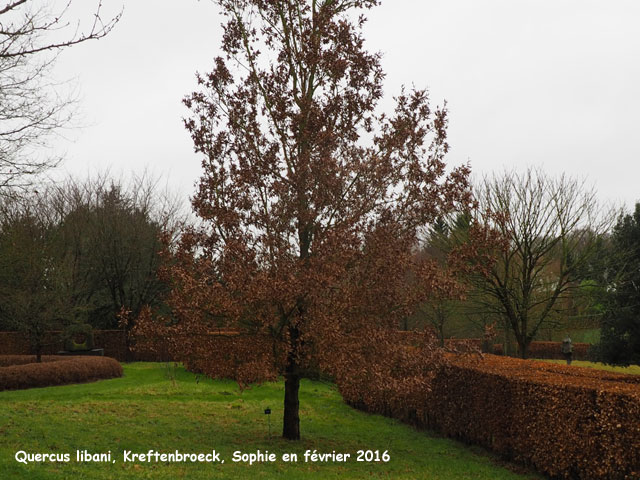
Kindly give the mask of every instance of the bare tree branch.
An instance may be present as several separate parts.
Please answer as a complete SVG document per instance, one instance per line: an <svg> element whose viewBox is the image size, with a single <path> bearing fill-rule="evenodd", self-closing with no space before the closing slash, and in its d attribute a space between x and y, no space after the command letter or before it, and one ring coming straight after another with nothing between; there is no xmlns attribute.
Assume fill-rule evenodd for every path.
<svg viewBox="0 0 640 480"><path fill-rule="evenodd" d="M61 92L62 85L51 82L51 69L61 51L69 47L88 41L102 38L110 32L121 17L122 11L105 22L102 18L102 0L97 2L90 24L85 29L80 20L72 21L70 9L73 0L69 0L61 9L53 10L49 2L39 2L32 0L21 0L7 3L0 10L0 196L12 195L18 190L28 187L36 176L58 164L60 159L38 154L38 149L46 145L52 134L69 125L73 115L74 98Z"/></svg>

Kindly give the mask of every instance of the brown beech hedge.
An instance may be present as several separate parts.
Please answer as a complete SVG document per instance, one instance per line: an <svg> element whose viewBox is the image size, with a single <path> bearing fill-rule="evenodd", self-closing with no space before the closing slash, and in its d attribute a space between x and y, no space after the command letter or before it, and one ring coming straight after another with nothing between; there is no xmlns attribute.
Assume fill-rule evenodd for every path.
<svg viewBox="0 0 640 480"><path fill-rule="evenodd" d="M536 341L529 344L528 355L529 358L549 359L564 359L561 348L562 344L561 342L542 341ZM589 349L591 345L587 343L573 343L573 360L587 360L589 357Z"/></svg>
<svg viewBox="0 0 640 480"><path fill-rule="evenodd" d="M448 355L448 362L436 371L431 392L413 392L409 383L405 392L387 392L384 382L362 382L358 376L343 378L339 386L345 400L358 408L394 417L419 427L428 427L464 441L485 446L506 458L526 464L555 478L594 480L640 480L640 376L619 374L604 371L487 355Z"/></svg>
<svg viewBox="0 0 640 480"><path fill-rule="evenodd" d="M42 363L35 363L35 355L9 355L0 357L0 391L50 386L74 383L80 383L122 376L123 370L117 360L107 357L85 356L42 356Z"/></svg>

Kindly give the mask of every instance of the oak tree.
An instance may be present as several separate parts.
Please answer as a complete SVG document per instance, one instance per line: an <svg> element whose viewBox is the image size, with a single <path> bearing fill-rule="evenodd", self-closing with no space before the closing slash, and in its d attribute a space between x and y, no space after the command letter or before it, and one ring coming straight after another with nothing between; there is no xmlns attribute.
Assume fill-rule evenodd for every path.
<svg viewBox="0 0 640 480"><path fill-rule="evenodd" d="M184 100L192 115L184 122L202 159L203 174L192 203L202 225L184 233L166 277L173 283L171 324L163 330L184 357L198 362L198 369L215 377L229 364L240 381L262 380L283 373L285 381L283 437L291 440L300 438L298 391L301 377L312 367L339 377L365 375L373 381L416 382L435 356L434 342L425 340L423 348L408 353L399 347L393 334L402 319L437 288L444 291L456 288L450 277L442 279L434 262L421 261L413 254L422 228L440 216L470 205L467 165L445 171L447 109L430 107L426 90L403 90L395 99L395 109L389 115L378 111L384 77L380 54L366 51L362 34L364 16L356 16L380 3L375 0L218 0L218 4L226 19L220 55L209 73L197 75L199 89ZM217 328L233 329L254 339L239 355L206 349L206 337Z"/></svg>

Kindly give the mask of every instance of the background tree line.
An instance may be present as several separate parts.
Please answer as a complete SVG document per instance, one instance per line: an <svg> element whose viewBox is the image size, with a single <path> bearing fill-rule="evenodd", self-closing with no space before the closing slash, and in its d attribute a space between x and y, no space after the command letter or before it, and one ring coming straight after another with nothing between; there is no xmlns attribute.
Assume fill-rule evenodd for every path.
<svg viewBox="0 0 640 480"><path fill-rule="evenodd" d="M555 179L538 170L531 170L520 176L512 172L488 178L475 186L478 208L436 219L417 255L437 261L441 270L446 270L449 253L467 242L473 223L490 224L508 238L507 249L490 252L499 258L489 276L474 274L463 278L464 293L455 297L434 291L427 302L400 323L401 330L431 326L441 338L480 338L489 326L497 327L497 342L504 344L508 354L523 356L532 340L559 340L569 332L574 340L600 344L595 350L600 360L618 364L639 363L640 259L640 203L632 214L596 211L595 192L571 178ZM155 182L146 177L136 178L128 184L103 176L81 182L71 179L59 184L45 184L25 195L5 195L0 203L0 330L23 330L35 346L42 345L47 331L59 329L72 322L86 322L99 329L119 328L117 315L124 308L134 319L147 304L155 313L170 313L165 301L169 288L157 277L163 238L176 239L185 221L177 200L161 192ZM564 204L549 202L547 196L563 199ZM570 218L574 224L553 227ZM498 224L498 212L509 212ZM566 213L567 208L575 209L572 217Z"/></svg>
<svg viewBox="0 0 640 480"><path fill-rule="evenodd" d="M81 182L71 179L59 184L42 185L40 189L27 194L4 196L0 202L0 330L20 330L28 335L35 347L41 346L46 331L57 329L74 322L87 323L102 330L118 328L117 314L123 309L137 315L144 305L156 310L163 309L167 288L156 276L161 260L159 253L166 234L177 231L181 221L178 202L160 191L156 182L144 176L125 183L104 175Z"/></svg>

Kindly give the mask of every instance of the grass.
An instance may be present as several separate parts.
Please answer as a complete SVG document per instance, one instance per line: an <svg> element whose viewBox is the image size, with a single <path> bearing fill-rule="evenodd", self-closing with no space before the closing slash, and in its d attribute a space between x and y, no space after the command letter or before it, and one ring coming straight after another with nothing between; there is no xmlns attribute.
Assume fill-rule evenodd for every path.
<svg viewBox="0 0 640 480"><path fill-rule="evenodd" d="M326 479L375 478L447 480L451 479L498 480L544 478L531 473L518 474L499 465L482 451L430 433L416 430L391 419L354 410L345 405L333 385L303 380L300 393L302 441L296 442L284 441L279 435L282 419L283 383L272 383L256 386L241 393L234 382L200 379L181 368L151 363L125 364L123 378L84 384L5 392L0 394L0 470L3 478L55 479L62 478L154 478L208 478L256 479L269 478L319 478ZM215 449L226 463L167 463L123 462L123 451L144 453L151 449L161 452L205 453ZM18 463L13 456L20 450L30 453L70 453L70 462L50 462ZM351 453L351 459L345 463L304 463L304 450L316 450L321 453ZM258 450L275 453L278 459L273 462L260 463L232 462L233 451L254 453ZM111 452L114 463L75 462L76 449L94 453ZM389 462L357 462L353 459L358 450L389 451ZM281 460L282 453L298 453L298 463L287 463ZM264 410L271 407L271 435Z"/></svg>
<svg viewBox="0 0 640 480"><path fill-rule="evenodd" d="M615 366L607 365L602 363L594 362L573 360L571 365L575 366L591 368L609 371L613 372L640 375L640 365L633 365L626 367ZM566 360L555 360L546 359L542 360L536 360L541 361L566 365Z"/></svg>
<svg viewBox="0 0 640 480"><path fill-rule="evenodd" d="M578 330L574 330L570 332L570 336L573 342L578 343L584 343L597 344L600 340L600 334L601 332L599 328L594 328L592 329ZM564 337L560 334L557 341L562 341Z"/></svg>

